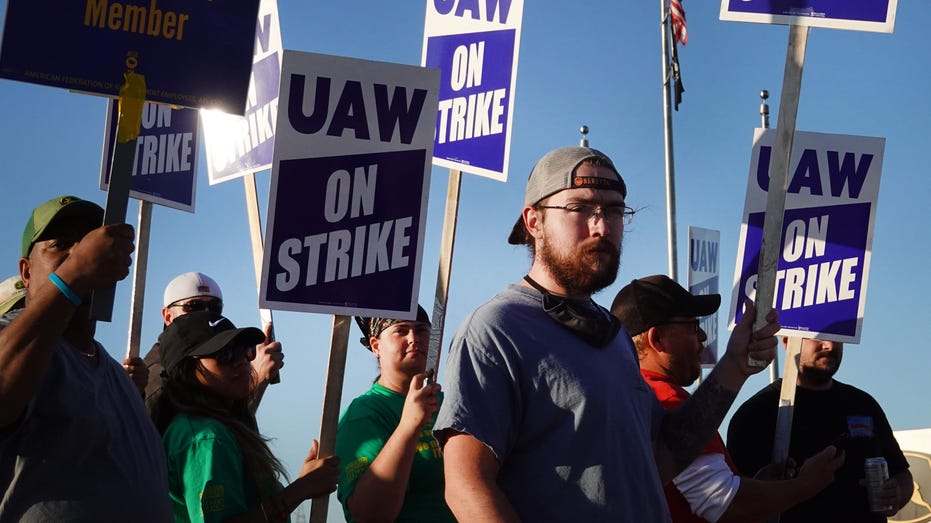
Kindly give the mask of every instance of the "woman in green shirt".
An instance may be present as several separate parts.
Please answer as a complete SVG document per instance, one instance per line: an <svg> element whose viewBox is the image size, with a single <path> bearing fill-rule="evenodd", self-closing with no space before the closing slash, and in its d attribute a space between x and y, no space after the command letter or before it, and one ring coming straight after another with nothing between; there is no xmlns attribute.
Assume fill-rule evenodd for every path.
<svg viewBox="0 0 931 523"><path fill-rule="evenodd" d="M152 409L152 417L162 437L168 464L169 491L175 522L255 522L262 523L288 521L288 515L304 500L333 492L338 474L338 459L332 456L318 459L316 441L302 468L299 478L283 489L277 478L286 476L281 464L271 453L248 406L253 377L250 362L255 356L255 345L265 340L264 332L256 328L236 329L229 320L207 311L196 311L176 318L159 337L164 374L163 388Z"/></svg>
<svg viewBox="0 0 931 523"><path fill-rule="evenodd" d="M337 431L336 454L345 465L339 480L338 497L343 506L347 521L363 523L372 521L401 522L455 522L454 518L444 500L443 460L439 445L432 435L432 429L442 397L439 385L426 383L425 369L431 328L426 312L420 307L416 321L408 321L383 318L355 318L365 336L359 341L376 356L381 372L370 390L354 400L341 417Z"/></svg>

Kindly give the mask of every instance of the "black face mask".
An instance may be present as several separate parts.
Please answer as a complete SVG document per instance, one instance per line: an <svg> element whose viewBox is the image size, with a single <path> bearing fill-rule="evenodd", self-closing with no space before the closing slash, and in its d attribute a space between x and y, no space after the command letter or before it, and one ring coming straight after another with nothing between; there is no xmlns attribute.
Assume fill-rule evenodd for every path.
<svg viewBox="0 0 931 523"><path fill-rule="evenodd" d="M591 301L592 307L581 306L571 300L553 295L527 275L524 280L543 295L543 311L555 321L591 346L602 348L608 345L617 335L621 327L620 321L612 315L607 313L595 303Z"/></svg>

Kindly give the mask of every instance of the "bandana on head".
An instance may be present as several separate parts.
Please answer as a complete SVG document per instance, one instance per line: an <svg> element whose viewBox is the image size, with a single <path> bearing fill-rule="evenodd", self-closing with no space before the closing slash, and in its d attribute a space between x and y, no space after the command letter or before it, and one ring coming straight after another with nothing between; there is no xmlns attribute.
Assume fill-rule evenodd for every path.
<svg viewBox="0 0 931 523"><path fill-rule="evenodd" d="M387 318L363 317L354 317L356 322L364 336L360 339L360 343L371 351L370 338L378 338L380 334L392 325L406 320ZM422 307L418 306L418 313L415 321L430 325L430 320L426 312Z"/></svg>

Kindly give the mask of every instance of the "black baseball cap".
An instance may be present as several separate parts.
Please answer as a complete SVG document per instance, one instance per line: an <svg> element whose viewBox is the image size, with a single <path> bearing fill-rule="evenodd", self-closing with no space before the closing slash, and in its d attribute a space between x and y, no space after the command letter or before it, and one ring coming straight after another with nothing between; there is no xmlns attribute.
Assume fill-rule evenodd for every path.
<svg viewBox="0 0 931 523"><path fill-rule="evenodd" d="M635 336L644 332L651 327L662 324L676 316L690 316L699 317L711 315L718 310L721 300L721 294L694 295L666 275L654 275L640 279L636 279L619 291L611 306L611 313L617 317L631 336Z"/></svg>
<svg viewBox="0 0 931 523"><path fill-rule="evenodd" d="M237 344L248 345L255 345L265 340L265 333L256 327L236 328L230 320L207 311L195 311L175 318L159 336L159 341L162 365L169 374L186 357L208 356L217 352L228 346Z"/></svg>

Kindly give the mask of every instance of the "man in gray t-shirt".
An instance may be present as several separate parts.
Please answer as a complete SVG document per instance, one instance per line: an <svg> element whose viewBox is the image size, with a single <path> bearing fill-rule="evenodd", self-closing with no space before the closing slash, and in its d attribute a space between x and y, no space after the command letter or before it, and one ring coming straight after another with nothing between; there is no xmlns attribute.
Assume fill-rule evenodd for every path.
<svg viewBox="0 0 931 523"><path fill-rule="evenodd" d="M132 226L124 224L100 226L104 211L96 204L66 195L39 205L30 216L24 232L19 270L26 289L26 307L0 317L0 509L0 522L76 522L105 521L165 522L171 519L167 488L167 469L161 440L146 414L140 394L121 366L94 339L95 321L90 319L89 301L93 290L115 284L128 274L134 237Z"/></svg>
<svg viewBox="0 0 931 523"><path fill-rule="evenodd" d="M447 502L459 521L613 521L668 522L670 518L661 486L695 458L712 437L745 379L761 369L747 365L748 355L769 362L775 355L777 325L774 313L762 329L752 333L753 305L733 332L726 355L692 398L676 413L666 413L640 375L631 339L610 313L593 302L590 295L612 284L617 274L623 228L635 212L626 206L627 187L611 160L599 151L585 147L568 147L549 152L535 166L528 181L523 210L508 238L510 243L528 245L533 259L530 271L520 284L510 286L467 318L452 341L444 387L446 395L433 431L444 450Z"/></svg>

